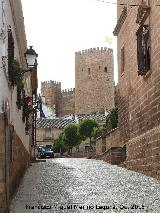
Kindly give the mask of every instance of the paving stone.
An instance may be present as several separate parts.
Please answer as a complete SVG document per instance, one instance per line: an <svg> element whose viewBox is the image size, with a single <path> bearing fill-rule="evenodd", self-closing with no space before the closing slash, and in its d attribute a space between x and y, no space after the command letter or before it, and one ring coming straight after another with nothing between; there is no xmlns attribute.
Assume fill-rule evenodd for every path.
<svg viewBox="0 0 160 213"><path fill-rule="evenodd" d="M160 182L155 179L146 176L129 170L105 163L104 161L91 159L69 158L59 158L55 159L49 159L44 162L35 163L28 169L16 195L11 203L10 209L10 213L50 213L73 212L77 213L86 212L101 213L105 212L130 213L139 213L143 212L156 213L160 213ZM51 206L51 209L37 209L42 207L40 206ZM29 207L34 207L34 209L29 209ZM66 209L71 207L73 209Z"/></svg>

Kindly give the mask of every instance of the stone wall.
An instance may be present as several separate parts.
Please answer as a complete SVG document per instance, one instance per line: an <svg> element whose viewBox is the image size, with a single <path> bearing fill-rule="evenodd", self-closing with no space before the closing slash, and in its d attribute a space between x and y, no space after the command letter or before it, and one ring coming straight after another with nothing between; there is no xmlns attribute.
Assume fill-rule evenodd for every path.
<svg viewBox="0 0 160 213"><path fill-rule="evenodd" d="M60 113L60 116L70 115L71 114L75 114L75 90L74 88L72 89L66 90L62 90L61 97L60 111L59 115Z"/></svg>
<svg viewBox="0 0 160 213"><path fill-rule="evenodd" d="M14 131L14 134L12 144L12 150L9 151L12 152L12 153L10 157L10 193L10 198L12 197L16 190L19 185L20 182L22 178L25 173L26 169L29 167L30 163L30 155L26 150L22 142L16 133Z"/></svg>
<svg viewBox="0 0 160 213"><path fill-rule="evenodd" d="M127 154L127 161L124 165L128 168L144 173L148 175L157 177L159 170L157 163L159 157L158 150L160 149L160 145L159 141L160 133L155 131L160 128L160 68L159 64L160 52L160 42L158 42L160 38L160 11L156 5L158 4L158 0L143 1L145 2L149 2L150 9L150 14L144 23L150 27L150 69L144 76L138 75L137 56L137 40L136 33L140 26L136 22L138 11L136 7L128 7L127 16L122 26L118 35L118 65L119 69L118 84L118 101L119 117L120 143L126 144ZM118 6L118 15L123 7ZM122 73L121 67L124 62L124 72ZM138 0L135 4L141 4L142 0ZM124 47L124 60L122 56L122 50Z"/></svg>
<svg viewBox="0 0 160 213"><path fill-rule="evenodd" d="M126 144L127 156L126 162L125 162L124 166L129 169L134 170L153 177L160 179L160 131L160 127L156 127L152 129L139 136L132 139Z"/></svg>
<svg viewBox="0 0 160 213"><path fill-rule="evenodd" d="M51 81L46 81L41 83L41 92L43 97L45 97L45 102L48 107L55 108L57 116L62 116L72 114L88 114L92 112L98 111L105 108L113 108L115 100L114 99L115 96L114 91L114 82L113 59L113 50L106 48L95 48L84 51L75 53L75 83L76 87L75 89L65 90L61 91L61 85L59 82Z"/></svg>
<svg viewBox="0 0 160 213"><path fill-rule="evenodd" d="M67 90L67 89L61 91L61 84L60 82L50 81L46 81L41 83L41 92L43 99L44 101L45 99L45 104L49 107L53 109L55 109L56 115L57 116L61 116L73 114L75 113L75 89L73 88Z"/></svg>
<svg viewBox="0 0 160 213"><path fill-rule="evenodd" d="M75 114L88 114L92 112L98 111L105 107L109 108L114 106L114 86L113 63L113 50L105 48L99 49L100 48L95 48L87 50L80 52L75 53Z"/></svg>
<svg viewBox="0 0 160 213"><path fill-rule="evenodd" d="M5 124L5 116L4 114L0 114L0 213L4 213L7 208L8 206L9 208L9 202L16 190L26 170L30 164L30 154L28 153L19 137L17 135L13 128L13 126Z"/></svg>
<svg viewBox="0 0 160 213"><path fill-rule="evenodd" d="M125 160L126 156L126 149L127 148L123 147L123 143L120 143L120 135L119 128L117 128L107 133L101 137L96 141L96 157L105 161L112 164L117 164L117 165L121 163Z"/></svg>
<svg viewBox="0 0 160 213"><path fill-rule="evenodd" d="M45 97L45 104L49 107L53 109L55 108L57 116L59 113L60 104L61 98L61 84L60 82L52 81L44 81L46 82L41 82L41 91L42 97Z"/></svg>
<svg viewBox="0 0 160 213"><path fill-rule="evenodd" d="M100 155L107 151L112 147L123 147L123 142L121 145L120 140L120 135L119 128L116 128L109 132L104 135L98 139L97 138L96 145L96 154L99 155Z"/></svg>
<svg viewBox="0 0 160 213"><path fill-rule="evenodd" d="M99 138L96 142L96 156L102 155L106 150L106 138L105 137L103 138Z"/></svg>
<svg viewBox="0 0 160 213"><path fill-rule="evenodd" d="M110 133L106 135L106 151L110 149L112 147L123 147L123 143L120 143L120 135L119 128L117 128L115 129L110 132L108 132Z"/></svg>
<svg viewBox="0 0 160 213"><path fill-rule="evenodd" d="M126 160L126 152L125 148L119 147L112 147L100 156L98 156L98 159L101 159L107 162L108 163L115 165L119 165Z"/></svg>

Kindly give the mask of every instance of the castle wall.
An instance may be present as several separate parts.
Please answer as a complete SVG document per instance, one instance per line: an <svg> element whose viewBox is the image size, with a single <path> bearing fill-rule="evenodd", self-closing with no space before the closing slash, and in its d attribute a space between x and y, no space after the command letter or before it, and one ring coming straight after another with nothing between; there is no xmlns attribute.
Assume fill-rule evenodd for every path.
<svg viewBox="0 0 160 213"><path fill-rule="evenodd" d="M73 114L75 113L75 89L66 89L61 91L61 84L60 82L52 81L46 81L41 83L41 94L45 101L45 104L49 107L53 109L55 108L56 116L61 116Z"/></svg>
<svg viewBox="0 0 160 213"><path fill-rule="evenodd" d="M88 114L99 110L105 107L110 108L114 106L114 85L113 62L113 53L112 49L102 48L101 49L97 48L97 49L93 48L93 49L86 50L81 52L77 52L75 55L75 95L75 114Z"/></svg>
<svg viewBox="0 0 160 213"><path fill-rule="evenodd" d="M61 99L61 84L60 82L52 81L44 81L46 82L41 82L41 91L42 97L45 97L45 104L49 107L53 109L55 108L56 112L56 115L59 115L59 111Z"/></svg>
<svg viewBox="0 0 160 213"><path fill-rule="evenodd" d="M72 89L66 90L62 90L61 102L60 111L60 115L62 116L66 115L75 114L75 90L74 88Z"/></svg>

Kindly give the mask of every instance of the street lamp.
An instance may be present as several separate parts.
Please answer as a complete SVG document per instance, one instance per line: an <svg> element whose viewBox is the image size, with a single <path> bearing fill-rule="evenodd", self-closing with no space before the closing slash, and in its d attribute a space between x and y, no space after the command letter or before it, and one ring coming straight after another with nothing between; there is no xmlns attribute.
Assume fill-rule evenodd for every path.
<svg viewBox="0 0 160 213"><path fill-rule="evenodd" d="M29 69L25 70L22 70L22 73L28 72L32 72L37 65L37 59L38 55L33 48L33 46L29 46L29 50L28 48L24 55L26 60L27 66Z"/></svg>
<svg viewBox="0 0 160 213"><path fill-rule="evenodd" d="M33 50L33 46L29 46L29 49L27 49L24 55L26 60L26 62L28 69L26 70L22 70L22 74L24 74L26 72L33 72L31 71L36 72L37 70L37 59L38 55L34 49ZM32 110L32 142L31 147L33 147L34 155L34 161L36 158L35 154L36 140L36 125L37 115L37 111L35 107L33 105L34 105L34 101L36 104L37 100L37 87L35 92L32 91L32 107L33 107Z"/></svg>

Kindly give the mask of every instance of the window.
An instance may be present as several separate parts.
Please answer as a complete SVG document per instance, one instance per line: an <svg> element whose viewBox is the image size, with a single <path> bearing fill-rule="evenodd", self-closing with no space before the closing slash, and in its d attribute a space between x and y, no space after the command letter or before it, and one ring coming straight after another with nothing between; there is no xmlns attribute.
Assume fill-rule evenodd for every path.
<svg viewBox="0 0 160 213"><path fill-rule="evenodd" d="M45 132L45 139L51 139L52 137L51 129L46 129Z"/></svg>
<svg viewBox="0 0 160 213"><path fill-rule="evenodd" d="M149 26L147 25L141 25L136 34L137 38L137 57L138 71L138 75L145 75L148 70L149 72L150 66L150 52L149 35Z"/></svg>
<svg viewBox="0 0 160 213"><path fill-rule="evenodd" d="M107 66L104 67L104 72L107 73Z"/></svg>
<svg viewBox="0 0 160 213"><path fill-rule="evenodd" d="M8 31L8 63L9 65L13 62L14 58L14 40L12 34L11 28L9 28Z"/></svg>
<svg viewBox="0 0 160 213"><path fill-rule="evenodd" d="M125 52L124 45L121 50L121 75L125 74L124 73L125 63Z"/></svg>
<svg viewBox="0 0 160 213"><path fill-rule="evenodd" d="M90 75L90 68L88 68L88 75Z"/></svg>
<svg viewBox="0 0 160 213"><path fill-rule="evenodd" d="M12 82L12 75L13 67L12 67L14 59L14 41L11 29L10 27L8 30L8 72L9 78Z"/></svg>
<svg viewBox="0 0 160 213"><path fill-rule="evenodd" d="M101 66L99 66L99 71L101 68Z"/></svg>

